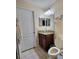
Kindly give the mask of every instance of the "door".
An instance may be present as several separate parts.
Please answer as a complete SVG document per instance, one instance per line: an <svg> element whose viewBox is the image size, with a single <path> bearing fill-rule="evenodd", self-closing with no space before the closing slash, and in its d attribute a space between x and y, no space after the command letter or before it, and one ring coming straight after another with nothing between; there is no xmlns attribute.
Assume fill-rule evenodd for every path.
<svg viewBox="0 0 79 59"><path fill-rule="evenodd" d="M21 30L22 38L20 41L20 45L19 46L20 52L21 52L34 47L35 41L34 33L34 29L33 16L33 12L29 10L20 8L16 8L16 15L19 21L19 25Z"/></svg>

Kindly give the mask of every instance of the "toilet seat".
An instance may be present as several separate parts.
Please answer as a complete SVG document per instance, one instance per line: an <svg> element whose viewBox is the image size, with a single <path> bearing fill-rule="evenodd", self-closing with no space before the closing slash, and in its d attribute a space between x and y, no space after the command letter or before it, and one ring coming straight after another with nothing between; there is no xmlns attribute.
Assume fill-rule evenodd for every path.
<svg viewBox="0 0 79 59"><path fill-rule="evenodd" d="M51 55L58 55L60 53L60 49L59 49L56 47L52 47L48 50L48 54ZM54 53L51 52L53 49ZM55 51L56 49L56 53Z"/></svg>

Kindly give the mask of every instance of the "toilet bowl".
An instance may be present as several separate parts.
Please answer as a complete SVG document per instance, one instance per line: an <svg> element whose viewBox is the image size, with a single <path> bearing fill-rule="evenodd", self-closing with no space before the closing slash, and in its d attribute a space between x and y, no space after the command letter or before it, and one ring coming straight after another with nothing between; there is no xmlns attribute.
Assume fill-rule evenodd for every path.
<svg viewBox="0 0 79 59"><path fill-rule="evenodd" d="M52 59L57 59L57 55L60 53L60 49L59 49L56 47L51 47L48 51L49 58Z"/></svg>

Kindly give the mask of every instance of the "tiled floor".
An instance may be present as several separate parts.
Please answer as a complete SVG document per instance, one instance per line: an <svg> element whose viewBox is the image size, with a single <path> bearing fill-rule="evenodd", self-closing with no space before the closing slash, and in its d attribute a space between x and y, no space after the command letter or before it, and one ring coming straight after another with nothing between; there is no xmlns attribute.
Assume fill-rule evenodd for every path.
<svg viewBox="0 0 79 59"><path fill-rule="evenodd" d="M38 47L34 49L37 54L39 57L39 59L48 59L48 55L47 52L45 52L42 48Z"/></svg>
<svg viewBox="0 0 79 59"><path fill-rule="evenodd" d="M47 59L47 53L44 51L39 47L35 48L34 48L30 50L23 52L20 57L22 58L20 59Z"/></svg>
<svg viewBox="0 0 79 59"><path fill-rule="evenodd" d="M35 49L32 49L27 51L23 53L22 52L21 59L39 59L39 57L34 50Z"/></svg>
<svg viewBox="0 0 79 59"><path fill-rule="evenodd" d="M47 53L48 52L46 52L42 49L39 47L35 48L34 48L30 50L23 52L21 56L21 59L49 59L49 57ZM58 56L58 59L62 59L62 57L60 56Z"/></svg>

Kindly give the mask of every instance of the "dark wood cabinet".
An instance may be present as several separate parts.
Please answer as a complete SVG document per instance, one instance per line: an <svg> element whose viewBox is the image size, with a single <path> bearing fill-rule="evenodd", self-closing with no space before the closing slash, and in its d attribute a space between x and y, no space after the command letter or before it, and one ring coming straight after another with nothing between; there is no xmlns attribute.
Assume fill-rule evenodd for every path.
<svg viewBox="0 0 79 59"><path fill-rule="evenodd" d="M51 44L54 45L54 34L53 33L51 34L47 34L47 35L39 33L39 44L41 47L42 48L46 51L48 51L49 48Z"/></svg>

